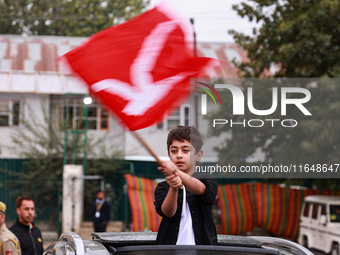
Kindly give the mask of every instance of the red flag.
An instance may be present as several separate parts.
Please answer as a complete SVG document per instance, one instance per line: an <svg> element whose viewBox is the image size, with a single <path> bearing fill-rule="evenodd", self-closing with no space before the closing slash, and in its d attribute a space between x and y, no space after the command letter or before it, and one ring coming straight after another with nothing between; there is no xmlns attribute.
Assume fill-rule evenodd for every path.
<svg viewBox="0 0 340 255"><path fill-rule="evenodd" d="M61 57L66 60L71 69L82 78L89 87L90 92L95 95L115 113L131 131L147 127L162 119L164 115L189 94L190 90L190 78L196 75L213 62L213 59L193 57L190 39L192 36L191 25L187 19L180 17L167 4L163 3L156 7L136 17L125 23L111 27L91 36L86 43Z"/></svg>

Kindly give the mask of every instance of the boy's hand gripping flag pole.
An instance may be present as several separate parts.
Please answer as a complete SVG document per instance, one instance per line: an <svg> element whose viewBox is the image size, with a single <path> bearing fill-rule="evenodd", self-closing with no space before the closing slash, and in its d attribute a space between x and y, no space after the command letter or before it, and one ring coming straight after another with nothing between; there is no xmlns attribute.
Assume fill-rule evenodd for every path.
<svg viewBox="0 0 340 255"><path fill-rule="evenodd" d="M187 19L180 16L166 3L164 2L154 8L122 24L108 28L92 36L82 45L67 53L58 59L61 64L65 63L70 69L82 79L88 88L91 95L93 95L113 112L130 131L135 131L152 125L162 120L165 114L171 113L190 93L190 78L196 76L206 68L214 65L217 61L213 59L193 57L191 24ZM159 158L139 135L133 132L140 142L160 164Z"/></svg>

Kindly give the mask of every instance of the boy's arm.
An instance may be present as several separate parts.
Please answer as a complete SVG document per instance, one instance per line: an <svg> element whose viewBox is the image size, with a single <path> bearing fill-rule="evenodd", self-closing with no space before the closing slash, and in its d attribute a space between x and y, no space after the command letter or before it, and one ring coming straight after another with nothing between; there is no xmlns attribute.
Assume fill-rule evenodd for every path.
<svg viewBox="0 0 340 255"><path fill-rule="evenodd" d="M180 178L181 179L183 184L188 191L195 195L202 195L206 192L206 187L204 183L203 183L199 180L179 170L175 164L173 162L169 161L162 161L162 166L158 168L158 169L164 173L164 175L169 176L173 174L177 174Z"/></svg>
<svg viewBox="0 0 340 255"><path fill-rule="evenodd" d="M188 191L195 195L202 195L205 193L206 189L206 188L205 184L200 181L200 180L185 173L179 170L176 171L176 172L181 179L183 184Z"/></svg>
<svg viewBox="0 0 340 255"><path fill-rule="evenodd" d="M178 191L180 187L182 184L182 182L178 175L174 174L166 177L167 181L167 182L170 186L169 190L163 203L161 207L161 209L163 213L166 217L173 217L175 214L177 210L177 205Z"/></svg>

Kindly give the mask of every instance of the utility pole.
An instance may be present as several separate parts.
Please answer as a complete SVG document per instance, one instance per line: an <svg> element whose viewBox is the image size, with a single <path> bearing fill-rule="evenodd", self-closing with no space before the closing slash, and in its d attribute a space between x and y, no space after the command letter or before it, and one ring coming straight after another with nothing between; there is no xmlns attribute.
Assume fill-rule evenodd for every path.
<svg viewBox="0 0 340 255"><path fill-rule="evenodd" d="M194 18L190 18L190 23L192 24L193 34L193 53L194 57L197 57L197 49L196 34L194 24ZM196 94L194 94L194 116L193 114L195 121L195 126L198 130L199 121L198 123L198 100ZM196 85L196 78L193 78L193 84ZM194 85L192 89L196 88L195 87Z"/></svg>

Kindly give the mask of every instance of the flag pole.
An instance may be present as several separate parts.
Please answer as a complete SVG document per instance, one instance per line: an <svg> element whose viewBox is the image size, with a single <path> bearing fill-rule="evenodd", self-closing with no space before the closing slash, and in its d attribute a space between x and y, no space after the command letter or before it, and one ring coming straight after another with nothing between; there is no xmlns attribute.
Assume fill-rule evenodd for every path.
<svg viewBox="0 0 340 255"><path fill-rule="evenodd" d="M145 141L136 131L133 131L132 133L140 142L148 151L156 160L160 167L162 162L154 151ZM180 188L183 189L183 185L182 184Z"/></svg>
<svg viewBox="0 0 340 255"><path fill-rule="evenodd" d="M145 141L136 131L133 131L132 133L139 141L145 148L156 160L158 165L161 165L162 161L160 160L158 156L155 152Z"/></svg>

